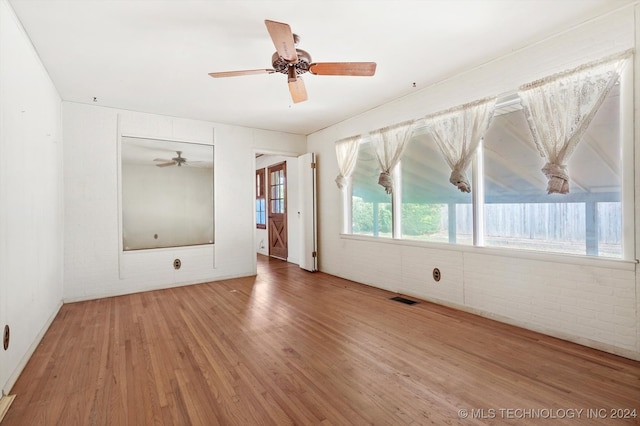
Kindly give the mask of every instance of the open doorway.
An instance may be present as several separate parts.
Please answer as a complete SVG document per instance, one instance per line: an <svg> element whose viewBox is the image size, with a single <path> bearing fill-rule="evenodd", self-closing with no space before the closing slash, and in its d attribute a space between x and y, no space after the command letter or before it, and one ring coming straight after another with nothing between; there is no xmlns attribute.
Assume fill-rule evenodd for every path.
<svg viewBox="0 0 640 426"><path fill-rule="evenodd" d="M258 254L285 260L291 263L299 264L300 254L300 248L298 242L301 231L299 217L300 206L299 201L298 156L283 154L257 153L255 158L256 170L256 226L255 230L256 252Z"/></svg>
<svg viewBox="0 0 640 426"><path fill-rule="evenodd" d="M256 223L255 227L256 267L258 255L274 261L284 261L297 264L301 268L312 272L318 270L317 258L316 199L316 157L314 153L298 155L271 153L256 153L255 160L255 213Z"/></svg>

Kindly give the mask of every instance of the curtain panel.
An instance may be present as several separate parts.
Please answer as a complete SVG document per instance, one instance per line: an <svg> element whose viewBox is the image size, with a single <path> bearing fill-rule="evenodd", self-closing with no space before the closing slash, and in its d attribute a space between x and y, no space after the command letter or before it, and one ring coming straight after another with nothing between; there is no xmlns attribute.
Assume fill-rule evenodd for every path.
<svg viewBox="0 0 640 426"><path fill-rule="evenodd" d="M565 194L569 193L569 175L567 164L572 154L607 95L618 80L627 58L631 56L632 51L627 51L594 63L589 64L521 86L518 92L522 103L524 112L536 146L540 154L547 161L542 170L548 180L547 193Z"/></svg>
<svg viewBox="0 0 640 426"><path fill-rule="evenodd" d="M341 190L347 186L355 169L357 162L359 144L361 140L361 136L353 136L336 142L335 147L339 173L335 180L338 187Z"/></svg>
<svg viewBox="0 0 640 426"><path fill-rule="evenodd" d="M471 186L465 173L470 164L477 147L485 134L495 111L496 98L494 97L467 104L425 117L425 124L446 160L452 171L450 177L450 183L454 185L462 192L471 192Z"/></svg>
<svg viewBox="0 0 640 426"><path fill-rule="evenodd" d="M387 194L393 193L393 180L390 173L400 160L403 154L414 129L415 123L412 121L402 123L377 130L370 133L378 162L381 172L378 180L378 184L384 187Z"/></svg>

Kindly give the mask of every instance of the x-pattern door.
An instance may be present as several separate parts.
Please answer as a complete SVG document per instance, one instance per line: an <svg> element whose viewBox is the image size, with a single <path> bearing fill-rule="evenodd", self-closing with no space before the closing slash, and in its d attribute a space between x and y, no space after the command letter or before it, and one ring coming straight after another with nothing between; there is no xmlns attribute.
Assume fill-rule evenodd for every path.
<svg viewBox="0 0 640 426"><path fill-rule="evenodd" d="M286 163L284 162L268 168L269 180L269 210L268 214L269 222L269 255L275 257L286 259L288 255L287 232L286 209Z"/></svg>

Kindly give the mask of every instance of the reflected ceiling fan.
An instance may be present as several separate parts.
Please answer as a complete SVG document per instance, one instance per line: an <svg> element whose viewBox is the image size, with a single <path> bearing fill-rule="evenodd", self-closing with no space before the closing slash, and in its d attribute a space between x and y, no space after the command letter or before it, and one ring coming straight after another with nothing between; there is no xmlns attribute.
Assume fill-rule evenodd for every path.
<svg viewBox="0 0 640 426"><path fill-rule="evenodd" d="M376 62L333 62L313 63L308 52L297 48L300 39L298 35L293 34L288 24L269 20L265 20L265 24L276 49L272 57L272 69L259 69L208 73L213 78L231 77L258 74L270 74L279 72L287 75L290 94L294 103L302 102L308 99L304 82L299 75L309 72L316 75L361 76L373 76L376 68Z"/></svg>
<svg viewBox="0 0 640 426"><path fill-rule="evenodd" d="M163 167L172 166L176 165L180 167L184 164L184 165L188 165L187 163L187 159L183 157L182 156L182 151L176 151L177 157L175 157L169 160L165 159L154 159L153 161L162 163L156 164L157 167Z"/></svg>

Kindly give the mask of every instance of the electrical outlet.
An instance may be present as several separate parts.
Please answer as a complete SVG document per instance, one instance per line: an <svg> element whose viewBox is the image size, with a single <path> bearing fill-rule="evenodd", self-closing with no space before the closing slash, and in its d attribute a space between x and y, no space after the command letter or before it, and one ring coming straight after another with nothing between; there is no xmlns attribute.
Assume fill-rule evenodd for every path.
<svg viewBox="0 0 640 426"><path fill-rule="evenodd" d="M432 276L433 274L433 279L437 282L439 282L441 278L441 273L439 269L438 268L434 268L433 271Z"/></svg>

